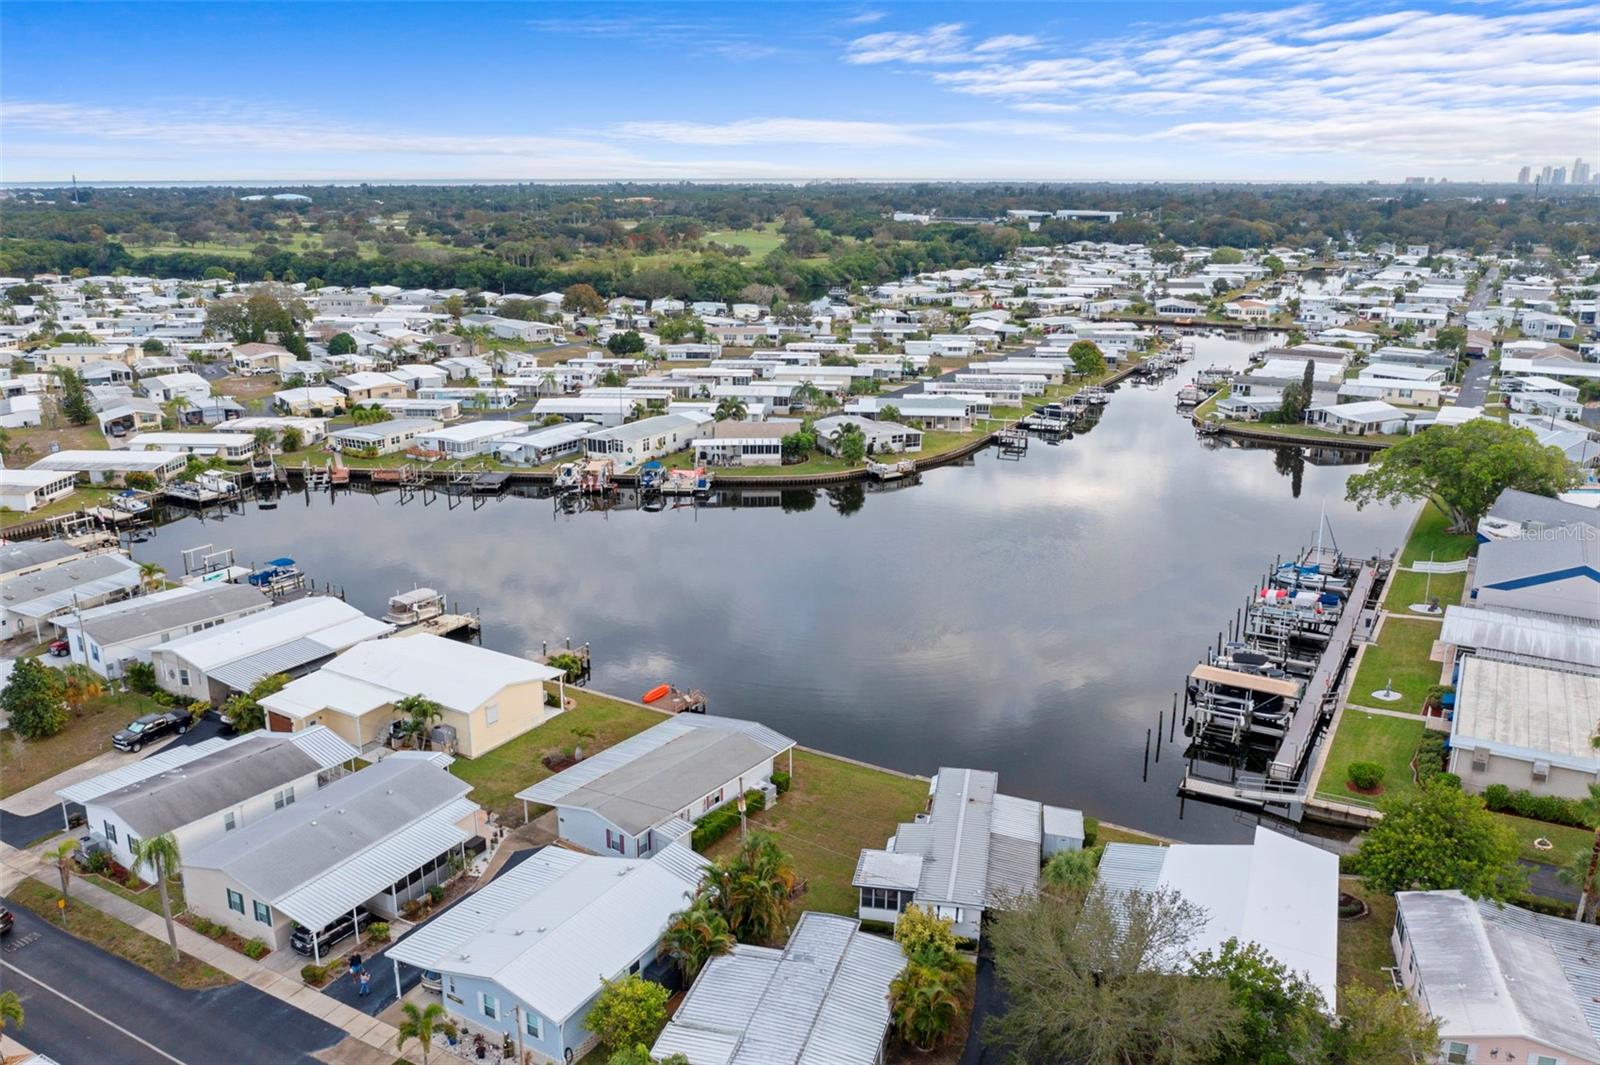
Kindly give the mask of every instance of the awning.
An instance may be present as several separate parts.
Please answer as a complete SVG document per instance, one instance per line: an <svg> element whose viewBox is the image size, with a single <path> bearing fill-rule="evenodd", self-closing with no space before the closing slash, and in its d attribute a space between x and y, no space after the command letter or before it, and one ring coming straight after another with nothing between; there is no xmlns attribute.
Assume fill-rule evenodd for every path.
<svg viewBox="0 0 1600 1065"><path fill-rule="evenodd" d="M340 865L273 900L272 906L307 928L318 929L391 888L398 880L451 848L466 842L470 836L456 824L478 808L472 801L462 797L422 821L355 854Z"/></svg>
<svg viewBox="0 0 1600 1065"><path fill-rule="evenodd" d="M1199 664L1191 671L1190 678L1201 682L1253 691L1290 698L1297 698L1301 691L1299 682L1286 678L1269 677Z"/></svg>

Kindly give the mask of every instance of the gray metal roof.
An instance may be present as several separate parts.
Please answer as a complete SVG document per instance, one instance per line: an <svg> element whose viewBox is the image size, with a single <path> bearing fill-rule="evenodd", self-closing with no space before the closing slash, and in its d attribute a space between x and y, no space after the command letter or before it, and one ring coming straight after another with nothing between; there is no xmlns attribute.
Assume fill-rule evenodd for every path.
<svg viewBox="0 0 1600 1065"><path fill-rule="evenodd" d="M149 838L189 824L321 769L315 760L284 737L256 736L234 744L152 778L131 784L94 800L94 805L108 807L142 837Z"/></svg>
<svg viewBox="0 0 1600 1065"><path fill-rule="evenodd" d="M1600 537L1591 535L1588 527L1569 526L1518 539L1494 540L1480 545L1473 581L1473 596L1481 605L1505 605L1569 617L1582 617L1600 621L1600 586L1595 575L1600 573Z"/></svg>
<svg viewBox="0 0 1600 1065"><path fill-rule="evenodd" d="M266 608L272 603L261 591L248 585L222 584L196 590L182 589L190 594L173 596L169 593L157 593L111 609L102 608L84 617L82 627L84 633L102 645L121 643L257 608Z"/></svg>
<svg viewBox="0 0 1600 1065"><path fill-rule="evenodd" d="M1529 659L1600 669L1600 623L1517 610L1451 605L1446 608L1440 640L1446 644Z"/></svg>
<svg viewBox="0 0 1600 1065"><path fill-rule="evenodd" d="M0 584L0 605L21 616L42 618L72 607L74 603L132 590L140 585L139 565L124 555L110 553L69 560L51 568L12 578Z"/></svg>
<svg viewBox="0 0 1600 1065"><path fill-rule="evenodd" d="M1600 525L1600 514L1590 508L1558 499L1526 492L1508 487L1498 497L1488 513L1488 517L1547 528L1573 524Z"/></svg>
<svg viewBox="0 0 1600 1065"><path fill-rule="evenodd" d="M774 756L768 748L743 735L699 729L677 736L664 745L610 771L589 784L573 790L561 799L561 805L589 809L624 831L636 834L675 816L702 797ZM692 809L691 817L702 812Z"/></svg>
<svg viewBox="0 0 1600 1065"><path fill-rule="evenodd" d="M639 832L673 818L687 805L756 764L795 745L792 740L757 722L690 714L670 718L517 793L518 798L547 805L608 806L605 815L627 831ZM614 818L628 818L634 829ZM672 772L680 772L683 780L673 780Z"/></svg>
<svg viewBox="0 0 1600 1065"><path fill-rule="evenodd" d="M80 554L79 549L62 540L39 540L0 544L0 574L8 573L57 561L61 559Z"/></svg>
<svg viewBox="0 0 1600 1065"><path fill-rule="evenodd" d="M1113 842L1104 847L1098 870L1098 881L1106 887L1122 891L1135 890L1146 892L1154 891L1159 885L1162 868L1169 850L1159 846Z"/></svg>
<svg viewBox="0 0 1600 1065"><path fill-rule="evenodd" d="M302 667L334 656L337 650L311 637L300 637L246 656L210 670L207 675L213 680L239 691L246 691L257 681L264 677L280 673L289 673Z"/></svg>
<svg viewBox="0 0 1600 1065"><path fill-rule="evenodd" d="M652 1050L653 1057L683 1052L695 1065L875 1065L889 1025L888 988L904 966L904 954L895 942L862 932L856 919L811 911L803 914L783 952L741 945L708 963Z"/></svg>
<svg viewBox="0 0 1600 1065"><path fill-rule="evenodd" d="M400 752L341 779L286 808L236 830L186 856L185 865L222 871L259 897L275 901L358 856L363 851L409 829L463 797L471 787L427 758L411 758ZM358 905L374 892L353 901Z"/></svg>
<svg viewBox="0 0 1600 1065"><path fill-rule="evenodd" d="M1600 928L1470 899L1455 891L1401 892L1396 901L1429 1011L1441 1020L1441 1034L1447 1038L1517 1037L1535 1040L1582 1058L1600 1060L1600 968Z"/></svg>

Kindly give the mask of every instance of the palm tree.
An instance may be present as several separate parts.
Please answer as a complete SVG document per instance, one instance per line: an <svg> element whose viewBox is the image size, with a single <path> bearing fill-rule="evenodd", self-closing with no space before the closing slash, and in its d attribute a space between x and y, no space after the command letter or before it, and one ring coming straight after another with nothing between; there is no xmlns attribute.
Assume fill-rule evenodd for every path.
<svg viewBox="0 0 1600 1065"><path fill-rule="evenodd" d="M415 694L403 698L395 703L395 710L410 719L408 729L414 744L419 750L422 746L423 736L431 722L442 719L442 707L436 702L420 694Z"/></svg>
<svg viewBox="0 0 1600 1065"><path fill-rule="evenodd" d="M146 561L139 564L139 572L141 583L146 589L154 590L158 585L160 576L166 573L165 568L158 563Z"/></svg>
<svg viewBox="0 0 1600 1065"><path fill-rule="evenodd" d="M794 392L793 398L799 401L802 406L808 409L816 407L820 404L823 394L814 382L808 380L803 382Z"/></svg>
<svg viewBox="0 0 1600 1065"><path fill-rule="evenodd" d="M430 1003L423 1009L411 1003L403 1003L402 1012L405 1018L397 1028L396 1049L402 1048L410 1040L418 1040L422 1049L422 1065L427 1065L434 1034L443 1034L452 1039L459 1038L459 1029L449 1018L440 1003Z"/></svg>
<svg viewBox="0 0 1600 1065"><path fill-rule="evenodd" d="M678 962L686 986L692 982L696 975L711 958L730 952L736 942L723 916L714 910L708 898L703 894L697 896L688 908L672 916L663 934L662 947Z"/></svg>
<svg viewBox="0 0 1600 1065"><path fill-rule="evenodd" d="M149 864L154 873L174 962L179 960L180 954L177 942L168 890L168 880L181 865L177 841L171 832L140 840L133 849L132 856L135 870Z"/></svg>
<svg viewBox="0 0 1600 1065"><path fill-rule="evenodd" d="M714 414L715 420L743 420L749 411L744 400L733 396L725 396L718 401Z"/></svg>
<svg viewBox="0 0 1600 1065"><path fill-rule="evenodd" d="M0 992L0 1033L12 1027L23 1028L25 1020L25 1012L17 993L13 991Z"/></svg>
<svg viewBox="0 0 1600 1065"><path fill-rule="evenodd" d="M1595 838L1582 881L1582 886L1575 916L1577 920L1583 921L1590 902L1596 898L1597 873L1600 869L1600 785L1589 784L1589 797L1578 801L1578 806L1584 819L1595 827ZM1594 745L1600 748L1600 737Z"/></svg>
<svg viewBox="0 0 1600 1065"><path fill-rule="evenodd" d="M47 849L42 856L55 864L61 881L63 904L68 897L69 882L73 871L73 853L76 847L76 841L70 838L63 840L55 849ZM65 905L59 908L63 925L65 924Z"/></svg>
<svg viewBox="0 0 1600 1065"><path fill-rule="evenodd" d="M890 985L891 1017L899 1036L907 1043L921 1050L930 1050L949 1037L964 1008L965 990L961 971L957 968L928 964L914 957Z"/></svg>
<svg viewBox="0 0 1600 1065"><path fill-rule="evenodd" d="M63 676L62 699L75 711L81 710L87 702L103 694L104 686L100 677L85 665L75 664L65 668L62 672Z"/></svg>
<svg viewBox="0 0 1600 1065"><path fill-rule="evenodd" d="M709 902L722 916L734 937L739 941L761 944L779 941L786 929L790 902L799 883L799 877L789 860L769 834L759 833L750 836L734 856L711 866L705 882Z"/></svg>

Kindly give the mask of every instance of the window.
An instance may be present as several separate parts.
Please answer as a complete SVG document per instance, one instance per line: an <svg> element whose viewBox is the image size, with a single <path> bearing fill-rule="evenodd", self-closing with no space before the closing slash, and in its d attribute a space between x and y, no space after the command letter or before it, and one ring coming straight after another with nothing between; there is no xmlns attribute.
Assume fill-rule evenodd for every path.
<svg viewBox="0 0 1600 1065"><path fill-rule="evenodd" d="M525 1033L534 1040L542 1040L542 1022L540 1016L528 1010L524 1015Z"/></svg>
<svg viewBox="0 0 1600 1065"><path fill-rule="evenodd" d="M190 675L188 669L179 669L178 673L180 685L187 687L190 683Z"/></svg>
<svg viewBox="0 0 1600 1065"><path fill-rule="evenodd" d="M232 831L237 827L236 816L232 811L223 813L223 825L225 831Z"/></svg>
<svg viewBox="0 0 1600 1065"><path fill-rule="evenodd" d="M491 703L486 705L485 710L485 717L487 725L493 725L497 723L499 719L499 709L497 703Z"/></svg>
<svg viewBox="0 0 1600 1065"><path fill-rule="evenodd" d="M272 923L272 915L270 907L266 904L258 900L253 901L254 918L259 922L270 926Z"/></svg>
<svg viewBox="0 0 1600 1065"><path fill-rule="evenodd" d="M113 844L118 841L118 833L115 825L108 820L103 822L104 831L106 839Z"/></svg>
<svg viewBox="0 0 1600 1065"><path fill-rule="evenodd" d="M480 1011L484 1017L491 1019L498 1019L498 1001L495 997L484 992L480 992Z"/></svg>
<svg viewBox="0 0 1600 1065"><path fill-rule="evenodd" d="M291 785L274 793L274 810L281 809L295 802L294 787Z"/></svg>
<svg viewBox="0 0 1600 1065"><path fill-rule="evenodd" d="M138 838L131 835L127 838L127 843L130 854L133 854L137 852L140 842Z"/></svg>
<svg viewBox="0 0 1600 1065"><path fill-rule="evenodd" d="M1470 1048L1466 1043L1450 1042L1446 1048L1446 1061L1451 1065L1470 1065Z"/></svg>
<svg viewBox="0 0 1600 1065"><path fill-rule="evenodd" d="M238 892L232 889L227 889L227 900L228 908L241 914L245 914L244 901L242 895Z"/></svg>
<svg viewBox="0 0 1600 1065"><path fill-rule="evenodd" d="M1560 1065L1556 1058L1544 1055L1534 1055L1530 1061L1530 1065Z"/></svg>

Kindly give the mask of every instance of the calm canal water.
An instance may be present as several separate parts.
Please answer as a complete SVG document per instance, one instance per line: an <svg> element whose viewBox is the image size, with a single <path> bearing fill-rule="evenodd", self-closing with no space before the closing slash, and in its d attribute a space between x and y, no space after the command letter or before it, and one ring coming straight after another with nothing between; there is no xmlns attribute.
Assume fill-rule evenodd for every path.
<svg viewBox="0 0 1600 1065"><path fill-rule="evenodd" d="M1247 829L1230 813L1190 802L1181 822L1175 789L1182 761L1171 745L1141 783L1145 731L1275 556L1311 541L1324 502L1340 547L1356 555L1395 548L1403 537L1409 510L1355 510L1342 500L1350 466L1291 465L1276 451L1205 447L1174 411L1174 392L1200 366L1243 362L1256 343L1201 338L1196 360L1154 388L1123 384L1094 430L1053 447L1036 440L1020 462L984 452L969 466L929 471L917 485L887 492L783 493L783 505L558 514L550 500L507 498L482 507L399 504L395 495L288 496L276 510L166 525L135 552L181 573L180 549L206 543L232 547L242 563L292 555L312 577L344 586L352 604L379 615L392 593L423 583L482 613L485 645L514 654L537 654L542 639L592 643L595 688L634 698L662 681L706 689L714 713L763 720L807 745L920 774L948 764L995 768L1006 791L1081 808L1100 818L1195 841L1240 839Z"/></svg>

